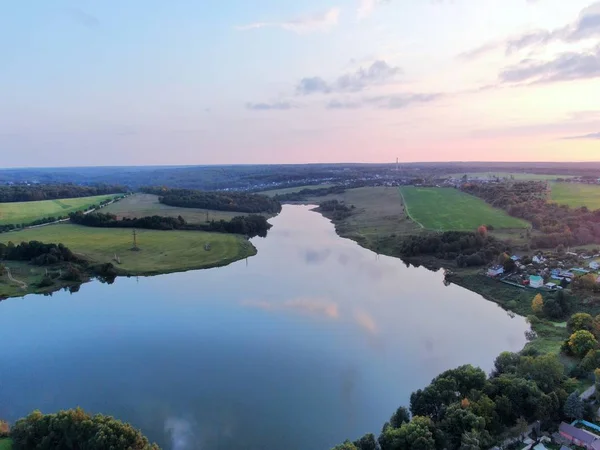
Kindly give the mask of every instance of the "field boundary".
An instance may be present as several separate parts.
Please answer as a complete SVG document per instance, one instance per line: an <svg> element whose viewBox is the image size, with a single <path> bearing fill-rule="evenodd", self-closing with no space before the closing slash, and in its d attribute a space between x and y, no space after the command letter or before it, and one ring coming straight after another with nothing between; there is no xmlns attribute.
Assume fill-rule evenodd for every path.
<svg viewBox="0 0 600 450"><path fill-rule="evenodd" d="M417 224L423 229L425 229L424 225L418 221L414 219L412 215L411 214L406 201L405 200L401 187L400 188L399 186L398 191L402 199L402 202L405 210L410 220Z"/></svg>

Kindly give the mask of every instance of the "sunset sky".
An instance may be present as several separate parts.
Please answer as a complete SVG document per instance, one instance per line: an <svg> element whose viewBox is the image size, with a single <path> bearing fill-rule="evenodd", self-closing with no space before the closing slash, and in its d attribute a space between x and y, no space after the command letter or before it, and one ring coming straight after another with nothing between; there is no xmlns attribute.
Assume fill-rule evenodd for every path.
<svg viewBox="0 0 600 450"><path fill-rule="evenodd" d="M76 1L7 0L0 5L0 167L105 165L356 162L428 161L523 161L600 160L600 3L587 0L259 0L84 0Z"/></svg>

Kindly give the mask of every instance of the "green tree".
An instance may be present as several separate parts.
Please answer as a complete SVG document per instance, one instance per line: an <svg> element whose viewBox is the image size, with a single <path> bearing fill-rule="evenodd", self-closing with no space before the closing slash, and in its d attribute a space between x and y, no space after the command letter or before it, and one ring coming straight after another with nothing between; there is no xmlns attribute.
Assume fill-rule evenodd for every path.
<svg viewBox="0 0 600 450"><path fill-rule="evenodd" d="M474 430L472 431L468 431L463 434L461 441L460 450L473 450L488 449L493 443L493 439L490 434L487 430Z"/></svg>
<svg viewBox="0 0 600 450"><path fill-rule="evenodd" d="M572 315L567 324L567 327L570 333L582 330L586 330L592 332L594 331L594 321L593 317L589 314L585 313L577 313Z"/></svg>
<svg viewBox="0 0 600 450"><path fill-rule="evenodd" d="M377 441L374 435L370 433L365 435L361 438L358 440L354 442L354 446L359 450L377 450Z"/></svg>
<svg viewBox="0 0 600 450"><path fill-rule="evenodd" d="M40 411L35 411L27 417L16 422L11 431L11 436L14 450L42 450L71 449L104 450L110 448L122 450L160 450L156 444L152 444L137 430L130 425L119 421L109 416L97 415L92 416L78 408L73 410L61 411L55 414L43 415Z"/></svg>
<svg viewBox="0 0 600 450"><path fill-rule="evenodd" d="M544 308L544 304L542 296L538 293L534 298L532 301L532 306L531 306L533 313L537 315L541 315L543 312Z"/></svg>
<svg viewBox="0 0 600 450"><path fill-rule="evenodd" d="M521 358L517 373L522 378L535 381L540 389L546 393L552 392L560 385L564 378L564 367L556 355L550 354L534 357L529 356Z"/></svg>
<svg viewBox="0 0 600 450"><path fill-rule="evenodd" d="M588 331L584 330L579 330L572 334L569 339L568 344L570 351L575 355L582 358L591 350L596 349L598 343L596 339L592 333Z"/></svg>
<svg viewBox="0 0 600 450"><path fill-rule="evenodd" d="M494 363L494 371L493 375L498 376L502 374L507 374L516 373L518 367L520 363L521 357L518 353L514 353L505 351L501 353L496 359Z"/></svg>
<svg viewBox="0 0 600 450"><path fill-rule="evenodd" d="M401 406L395 412L390 419L390 425L394 428L400 428L402 424L410 422L410 414L407 408Z"/></svg>
<svg viewBox="0 0 600 450"><path fill-rule="evenodd" d="M588 372L593 372L596 368L600 368L600 351L596 350L590 350L585 356L582 360L579 366L583 371Z"/></svg>
<svg viewBox="0 0 600 450"><path fill-rule="evenodd" d="M355 445L348 440L342 444L335 447L331 450L360 450Z"/></svg>
<svg viewBox="0 0 600 450"><path fill-rule="evenodd" d="M440 427L447 437L451 448L456 448L460 447L462 437L465 432L476 430L477 431L482 431L485 427L485 419L474 414L470 409L463 408L457 403L448 407L446 411L443 419L440 424Z"/></svg>
<svg viewBox="0 0 600 450"><path fill-rule="evenodd" d="M404 423L401 427L396 429L389 427L386 431L385 446L382 445L382 450L435 450L436 446L436 442L431 428L434 426L430 419L421 417L416 417L409 423Z"/></svg>
<svg viewBox="0 0 600 450"><path fill-rule="evenodd" d="M564 406L564 412L566 416L574 420L583 418L585 407L583 400L579 396L579 392L576 390L568 396Z"/></svg>

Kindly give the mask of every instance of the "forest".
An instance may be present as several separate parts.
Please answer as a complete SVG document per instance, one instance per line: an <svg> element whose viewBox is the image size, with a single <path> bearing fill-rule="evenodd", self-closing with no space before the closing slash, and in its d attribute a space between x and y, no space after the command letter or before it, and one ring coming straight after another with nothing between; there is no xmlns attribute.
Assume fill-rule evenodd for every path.
<svg viewBox="0 0 600 450"><path fill-rule="evenodd" d="M81 186L72 184L53 184L49 185L16 185L0 186L0 203L51 200L70 198L75 198L122 193L129 192L125 186L116 185Z"/></svg>
<svg viewBox="0 0 600 450"><path fill-rule="evenodd" d="M76 212L69 215L70 222L80 225L93 227L116 228L134 228L160 230L176 230L207 231L248 235L246 236L253 237L257 236L265 237L268 231L272 226L264 216L257 215L237 216L228 221L221 220L208 222L203 224L194 224L188 223L180 216L177 218L160 216L156 215L138 218L124 218L119 220L115 214L95 213L85 214L81 212Z"/></svg>
<svg viewBox="0 0 600 450"><path fill-rule="evenodd" d="M340 194L345 193L346 187L342 186L334 186L326 188L319 188L303 189L297 192L293 192L282 194L277 194L274 198L281 202L286 201L304 201L311 197L321 197L333 194Z"/></svg>
<svg viewBox="0 0 600 450"><path fill-rule="evenodd" d="M149 187L141 188L142 192L158 195L160 202L166 205L189 208L196 208L247 213L265 213L276 214L281 211L281 205L278 200L263 195L240 192L214 192L183 189L172 189L161 187Z"/></svg>
<svg viewBox="0 0 600 450"><path fill-rule="evenodd" d="M0 260L22 261L26 261L36 265L42 266L55 264L61 262L79 262L80 260L75 256L71 250L62 244L47 244L36 241L24 242L16 245L9 241L8 245L0 242Z"/></svg>
<svg viewBox="0 0 600 450"><path fill-rule="evenodd" d="M494 206L504 209L512 216L521 218L530 222L535 230L542 233L531 236L531 248L554 248L561 244L565 246L592 244L600 241L600 210L590 211L585 207L577 208L546 202L547 193L546 182L527 181L525 182L477 184L471 183L463 185L462 190L483 199Z"/></svg>

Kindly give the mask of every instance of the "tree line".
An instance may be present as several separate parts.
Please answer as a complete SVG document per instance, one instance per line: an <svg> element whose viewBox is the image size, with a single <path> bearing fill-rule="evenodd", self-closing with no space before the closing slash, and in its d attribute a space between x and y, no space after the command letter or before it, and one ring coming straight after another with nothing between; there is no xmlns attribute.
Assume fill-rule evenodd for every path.
<svg viewBox="0 0 600 450"><path fill-rule="evenodd" d="M0 186L0 203L15 202L22 202L73 198L112 194L125 193L129 191L126 187L119 185L111 185L83 186L72 184L42 184L40 185L16 185Z"/></svg>
<svg viewBox="0 0 600 450"><path fill-rule="evenodd" d="M281 202L288 201L306 201L310 197L321 197L329 195L337 194L341 194L346 191L346 187L342 186L332 186L334 187L320 188L306 188L301 190L297 192L293 192L281 194L277 194L274 198Z"/></svg>
<svg viewBox="0 0 600 450"><path fill-rule="evenodd" d="M496 358L491 376L487 377L484 371L469 365L446 371L433 379L430 385L413 393L410 398L410 410L401 406L384 425L378 438L369 434L354 442L347 441L334 450L376 450L378 445L381 450L443 450L466 449L473 450L486 449L508 438L517 436L527 431L529 423L540 420L542 429L552 428L558 421L591 416L595 413L580 400L573 381L565 376L563 366L556 355L539 355L527 350L520 353L504 352Z"/></svg>
<svg viewBox="0 0 600 450"><path fill-rule="evenodd" d="M547 202L547 186L545 182L529 181L519 182L493 183L485 184L468 183L462 186L463 191L481 198L492 205L506 210L509 215L527 220L531 223L533 228L542 233L531 237L531 247L536 248L552 248L561 245L567 246L584 245L596 242L600 239L600 210L592 211L585 207L577 208Z"/></svg>
<svg viewBox="0 0 600 450"><path fill-rule="evenodd" d="M116 215L108 213L95 213L85 214L81 212L71 213L69 217L72 223L80 225L94 227L117 228L133 228L163 230L179 230L202 231L217 232L246 235L250 237L260 236L261 237L266 237L268 231L272 226L264 216L257 215L237 216L228 221L223 220L217 221L212 221L202 224L195 224L187 223L181 215L176 218L155 215L138 218L126 218L118 219Z"/></svg>
<svg viewBox="0 0 600 450"><path fill-rule="evenodd" d="M481 266L495 261L498 256L506 250L506 244L484 233L450 231L438 233L404 236L400 239L395 239L391 247L395 252L403 257L431 256L443 260L454 260L459 267L466 267Z"/></svg>
<svg viewBox="0 0 600 450"><path fill-rule="evenodd" d="M28 242L23 242L17 245L11 242L7 244L0 243L0 260L22 261L26 261L36 265L42 266L56 264L62 262L79 262L79 258L76 257L70 249L61 243L57 244L52 243L47 244L37 241L32 241Z"/></svg>
<svg viewBox="0 0 600 450"><path fill-rule="evenodd" d="M140 189L143 192L158 195L160 202L167 205L188 208L196 208L247 213L266 213L275 214L281 212L281 205L279 201L273 198L263 195L241 192L215 192L184 189L173 189L162 187L148 187Z"/></svg>

